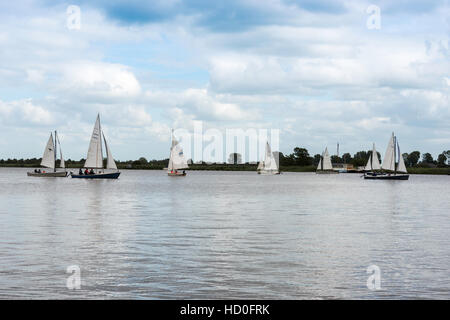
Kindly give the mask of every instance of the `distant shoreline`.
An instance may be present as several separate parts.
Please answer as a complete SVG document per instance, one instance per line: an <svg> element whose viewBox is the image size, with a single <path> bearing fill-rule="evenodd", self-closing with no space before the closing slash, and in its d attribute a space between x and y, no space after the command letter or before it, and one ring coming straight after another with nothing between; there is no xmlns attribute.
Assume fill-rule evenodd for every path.
<svg viewBox="0 0 450 320"><path fill-rule="evenodd" d="M185 171L247 171L249 172L256 171L257 165L255 164L239 164L235 165L229 164L193 164ZM450 175L450 167L423 168L419 167L411 167L407 169L409 174L446 175ZM283 172L316 172L316 166L281 166L280 171ZM143 165L131 167L124 165L118 165L118 170L162 170L166 167L162 166ZM0 168L39 168L39 166L30 165L26 164L22 165L15 165L0 164ZM74 166L67 169L70 170L79 169L79 166ZM363 174L360 172L354 172L357 174Z"/></svg>

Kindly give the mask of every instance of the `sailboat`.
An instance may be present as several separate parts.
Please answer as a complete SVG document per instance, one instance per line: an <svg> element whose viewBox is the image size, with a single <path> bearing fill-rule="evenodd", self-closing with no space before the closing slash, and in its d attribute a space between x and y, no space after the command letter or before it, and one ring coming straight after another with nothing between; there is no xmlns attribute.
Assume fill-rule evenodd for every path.
<svg viewBox="0 0 450 320"><path fill-rule="evenodd" d="M257 172L258 174L269 175L280 174L279 168L277 164L276 160L272 152L270 146L268 142L266 142L265 151L265 155L264 160L260 161L257 168Z"/></svg>
<svg viewBox="0 0 450 320"><path fill-rule="evenodd" d="M49 139L45 148L41 163L41 166L54 170L49 172L41 171L40 169L33 172L27 172L27 176L38 177L66 177L68 173L64 170L65 171L56 171L57 144L60 148L60 168L65 169L65 164L59 139L55 130L55 137L53 140L53 135L51 132Z"/></svg>
<svg viewBox="0 0 450 320"><path fill-rule="evenodd" d="M91 169L93 173L85 174L71 174L72 178L97 179L116 179L119 177L120 173L117 168L116 164L112 156L111 150L109 148L104 134L101 128L100 120L100 116L98 115L93 131L90 142L86 162L85 160L84 168ZM105 145L107 159L106 168L107 169L115 170L116 172L104 173L103 167L102 136L104 141ZM98 171L94 173L93 169L97 169Z"/></svg>
<svg viewBox="0 0 450 320"><path fill-rule="evenodd" d="M381 168L384 172L380 174L378 173L367 173L364 175L364 179L381 180L408 180L409 178L402 154L401 155L400 148L398 142L397 137L392 133Z"/></svg>
<svg viewBox="0 0 450 320"><path fill-rule="evenodd" d="M188 164L184 156L183 151L183 150L180 144L175 138L173 134L173 129L172 132L172 146L171 146L169 162L167 170L168 176L186 176L186 172L184 170L181 172L177 171L179 170L188 168Z"/></svg>
<svg viewBox="0 0 450 320"><path fill-rule="evenodd" d="M329 154L327 149L327 147L323 153L322 153L318 166L316 170L316 173L321 174L328 174L339 173L339 171L335 171L333 168L330 155Z"/></svg>
<svg viewBox="0 0 450 320"><path fill-rule="evenodd" d="M364 169L364 171L368 172L372 172L375 170L380 170L381 168L380 163L377 152L375 147L375 143L373 143L373 147L372 152L371 152L367 163Z"/></svg>

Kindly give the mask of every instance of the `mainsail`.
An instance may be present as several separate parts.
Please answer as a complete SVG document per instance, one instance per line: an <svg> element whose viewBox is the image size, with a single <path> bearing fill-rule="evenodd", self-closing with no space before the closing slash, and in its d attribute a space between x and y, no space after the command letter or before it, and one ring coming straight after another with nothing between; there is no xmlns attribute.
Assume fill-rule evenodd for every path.
<svg viewBox="0 0 450 320"><path fill-rule="evenodd" d="M108 147L106 139L103 132L102 132L105 145L106 152L107 156L107 163L106 168L108 169L112 169L117 170L117 167L115 162L112 156L112 154L109 148Z"/></svg>
<svg viewBox="0 0 450 320"><path fill-rule="evenodd" d="M389 141L386 151L384 159L382 165L382 169L390 171L395 171L395 141L394 133L392 133L392 135Z"/></svg>
<svg viewBox="0 0 450 320"><path fill-rule="evenodd" d="M103 168L102 144L101 137L101 130L100 119L99 115L98 115L93 131L91 138L87 156L84 167L87 168Z"/></svg>
<svg viewBox="0 0 450 320"><path fill-rule="evenodd" d="M172 144L169 161L168 170L170 172L174 170L186 169L188 166L187 160L185 159L182 148L178 141L174 138L173 133L172 135Z"/></svg>
<svg viewBox="0 0 450 320"><path fill-rule="evenodd" d="M372 152L371 152L367 163L364 169L366 171L379 170L381 169L379 160L377 152L375 146L375 144L373 144L373 148Z"/></svg>
<svg viewBox="0 0 450 320"><path fill-rule="evenodd" d="M55 167L55 148L53 139L53 135L51 134L50 136L43 155L41 163L41 166L54 169Z"/></svg>
<svg viewBox="0 0 450 320"><path fill-rule="evenodd" d="M333 170L331 159L331 158L328 152L327 147L323 153L318 165L317 170Z"/></svg>
<svg viewBox="0 0 450 320"><path fill-rule="evenodd" d="M385 156L383 161L382 168L383 169L388 171L392 171L402 173L408 173L404 161L403 157L401 154L399 144L393 132L389 141ZM396 161L398 156L398 162Z"/></svg>

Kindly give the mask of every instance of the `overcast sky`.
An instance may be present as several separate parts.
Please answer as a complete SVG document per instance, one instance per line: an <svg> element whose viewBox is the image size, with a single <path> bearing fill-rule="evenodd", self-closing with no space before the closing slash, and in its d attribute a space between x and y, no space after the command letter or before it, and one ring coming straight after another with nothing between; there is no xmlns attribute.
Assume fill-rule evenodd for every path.
<svg viewBox="0 0 450 320"><path fill-rule="evenodd" d="M40 157L51 130L59 130L66 158L78 159L85 157L96 114L100 111L103 127L114 156L119 160L135 159L141 156L151 159L168 157L170 142L170 128L192 128L194 121L203 121L204 128L273 128L280 129L280 151L290 154L295 146L306 146L312 156L327 147L334 154L337 142L341 143L341 153L370 149L373 141L383 155L392 130L397 134L403 152L419 151L437 154L450 148L450 106L449 102L450 70L449 58L450 12L448 1L396 1L266 0L188 1L174 0L152 1L75 1L67 3L41 0L0 1L0 158ZM68 29L68 5L78 5L81 10L81 29ZM372 3L381 9L381 29L368 29L367 22L371 14L366 11Z"/></svg>

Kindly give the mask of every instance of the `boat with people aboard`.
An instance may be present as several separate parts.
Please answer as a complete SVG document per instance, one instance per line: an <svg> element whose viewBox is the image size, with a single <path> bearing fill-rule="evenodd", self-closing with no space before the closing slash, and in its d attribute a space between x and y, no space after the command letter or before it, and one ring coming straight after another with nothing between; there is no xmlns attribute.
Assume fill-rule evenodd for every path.
<svg viewBox="0 0 450 320"><path fill-rule="evenodd" d="M382 171L380 172L371 171L364 174L364 179L373 180L409 180L409 175L406 168L403 157L400 151L400 148L397 137L393 133L388 143L386 153L381 166Z"/></svg>
<svg viewBox="0 0 450 320"><path fill-rule="evenodd" d="M53 135L51 132L49 139L45 148L43 156L40 165L46 168L53 169L53 171L47 171L39 169L35 169L34 172L27 172L27 176L36 177L67 177L68 173L65 169L65 162L62 153L62 151L56 129L55 131L55 137L53 140ZM65 170L63 171L57 171L56 167L57 149L57 145L59 145L60 157L60 168Z"/></svg>
<svg viewBox="0 0 450 320"><path fill-rule="evenodd" d="M276 175L280 174L279 167L275 158L271 150L270 146L268 142L266 142L265 151L265 155L264 160L260 161L257 168L257 173L263 175Z"/></svg>
<svg viewBox="0 0 450 320"><path fill-rule="evenodd" d="M110 149L108 146L104 133L101 128L100 115L98 114L91 138L87 156L84 166L85 170L80 169L78 174L71 173L71 178L86 179L117 179L120 175ZM106 160L106 170L115 170L115 172L105 172L103 161L102 140L102 136L105 146L107 159Z"/></svg>
<svg viewBox="0 0 450 320"><path fill-rule="evenodd" d="M184 156L183 149L179 143L174 136L174 131L172 128L172 145L170 151L169 164L168 162L167 172L168 176L176 177L179 176L186 176L186 171L181 169L185 169L189 168L188 163Z"/></svg>

